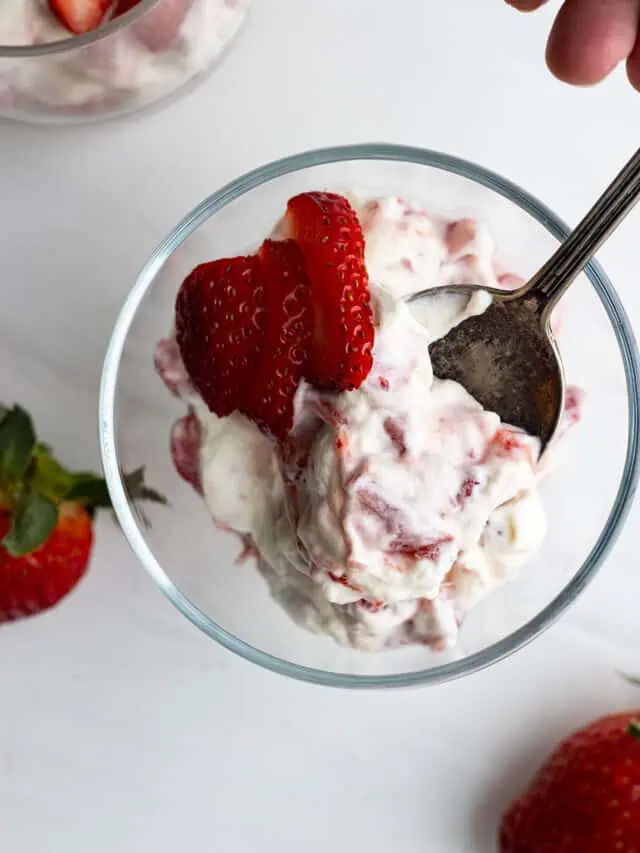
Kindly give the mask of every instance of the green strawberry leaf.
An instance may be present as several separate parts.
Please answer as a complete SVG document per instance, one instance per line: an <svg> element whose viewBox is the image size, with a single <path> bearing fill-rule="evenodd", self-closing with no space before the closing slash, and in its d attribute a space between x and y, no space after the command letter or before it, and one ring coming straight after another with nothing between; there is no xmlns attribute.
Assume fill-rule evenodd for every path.
<svg viewBox="0 0 640 853"><path fill-rule="evenodd" d="M123 476L126 489L132 495L136 494L143 485L144 481L144 467L142 466Z"/></svg>
<svg viewBox="0 0 640 853"><path fill-rule="evenodd" d="M110 496L104 479L90 473L83 472L72 475L73 483L64 499L78 501L86 507L95 509L112 507ZM122 477L131 502L142 500L164 504L168 503L166 498L155 490L146 486L144 482L144 467L141 467Z"/></svg>
<svg viewBox="0 0 640 853"><path fill-rule="evenodd" d="M624 673L623 672L622 677L630 684L637 687L640 687L640 677L636 676L632 676Z"/></svg>
<svg viewBox="0 0 640 853"><path fill-rule="evenodd" d="M167 498L155 490L147 486L144 482L145 467L143 466L124 476L124 483L130 499L133 501L142 500L167 505Z"/></svg>
<svg viewBox="0 0 640 853"><path fill-rule="evenodd" d="M154 489L143 485L135 497L138 500L148 501L152 503L157 503L163 505L168 505L168 501L166 497Z"/></svg>
<svg viewBox="0 0 640 853"><path fill-rule="evenodd" d="M7 407L2 404L0 404L0 424L4 419L4 418L9 411Z"/></svg>
<svg viewBox="0 0 640 853"><path fill-rule="evenodd" d="M63 499L67 501L76 501L84 506L93 519L96 510L105 508L112 509L112 504L105 480L90 472L78 472L70 475L71 484ZM147 487L144 481L144 467L140 467L129 474L122 477L130 500L135 506L145 525L149 527L148 520L140 510L138 501L147 501L162 504L167 504L166 498L154 489Z"/></svg>
<svg viewBox="0 0 640 853"><path fill-rule="evenodd" d="M97 508L111 508L111 503L105 480L89 472L82 472L72 475L72 483L70 488L66 495L66 500L80 502L84 507Z"/></svg>
<svg viewBox="0 0 640 853"><path fill-rule="evenodd" d="M34 451L34 470L31 480L32 488L39 493L47 496L56 502L64 499L68 494L73 484L73 476L53 457L50 447L39 442Z"/></svg>
<svg viewBox="0 0 640 853"><path fill-rule="evenodd" d="M629 724L628 731L634 738L640 739L640 721L634 720Z"/></svg>
<svg viewBox="0 0 640 853"><path fill-rule="evenodd" d="M28 470L36 442L36 436L32 420L28 413L17 405L5 413L0 422L0 482L11 483L20 480Z"/></svg>
<svg viewBox="0 0 640 853"><path fill-rule="evenodd" d="M58 520L58 511L55 503L47 497L36 492L32 492L23 496L15 507L9 531L2 541L2 545L11 556L20 557L35 550L47 540L55 528Z"/></svg>

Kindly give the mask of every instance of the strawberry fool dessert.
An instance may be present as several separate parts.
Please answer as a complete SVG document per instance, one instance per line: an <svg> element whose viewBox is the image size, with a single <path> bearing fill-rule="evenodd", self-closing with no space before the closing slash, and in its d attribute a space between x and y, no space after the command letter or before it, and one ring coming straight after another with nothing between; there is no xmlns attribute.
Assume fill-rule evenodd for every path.
<svg viewBox="0 0 640 853"><path fill-rule="evenodd" d="M253 554L273 596L300 625L358 649L377 650L415 642L440 650L455 645L464 614L494 588L515 575L540 547L547 527L537 485L550 468L547 451L540 463L538 440L505 423L473 399L460 384L434 378L428 346L469 315L485 311L491 297L483 291L465 306L446 298L429 303L428 314L405 298L426 288L464 282L490 287L515 287L522 280L497 268L493 242L482 224L469 220L447 222L396 198L360 200L326 192L306 192L290 200L283 218L255 254L200 264L184 281L177 296L174 333L156 345L155 366L167 386L189 409L171 430L171 451L178 473L201 493L217 526L241 536L245 553ZM570 387L560 434L580 418L581 391Z"/></svg>
<svg viewBox="0 0 640 853"><path fill-rule="evenodd" d="M157 4L141 16L112 34L83 48L68 50L46 56L0 58L0 106L30 109L38 106L90 113L118 107L143 105L167 94L210 67L238 31L248 10L250 0L158 0ZM142 0L0 0L0 47L37 46L58 42L99 29L103 24L130 13Z"/></svg>

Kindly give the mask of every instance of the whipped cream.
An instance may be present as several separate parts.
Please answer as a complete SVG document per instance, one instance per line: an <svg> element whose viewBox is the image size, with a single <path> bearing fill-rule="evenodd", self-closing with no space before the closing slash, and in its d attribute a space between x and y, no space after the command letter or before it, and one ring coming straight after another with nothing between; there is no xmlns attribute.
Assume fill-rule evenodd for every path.
<svg viewBox="0 0 640 853"><path fill-rule="evenodd" d="M297 392L294 428L285 447L280 450L240 413L221 419L211 413L190 387L174 341L160 342L155 364L172 390L187 401L201 431L196 447L199 488L215 521L254 543L260 568L274 596L301 625L358 648L376 650L413 641L441 649L455 644L463 615L492 589L516 574L541 546L547 527L537 488L545 469L538 465L539 442L485 410L459 384L434 378L427 346L469 315L483 312L491 301L485 292L466 303L446 297L411 308L403 297L427 288L459 282L494 287L518 285L518 279L497 272L493 242L484 226L470 220L444 222L396 198L354 203L363 226L376 330L373 369L359 390L340 394L322 393L303 382ZM569 390L567 426L578 419L581 396L577 389Z"/></svg>
<svg viewBox="0 0 640 853"><path fill-rule="evenodd" d="M207 69L221 53L239 29L248 10L250 0L193 0L177 36L167 50L151 50L139 36L145 19L154 14L153 7L143 18L124 26L116 32L83 48L68 50L49 56L0 58L0 112L3 106L27 111L45 107L99 114L143 105L167 94ZM46 0L0 0L0 46L41 45L68 39L72 36L51 12ZM173 0L163 0L169 7Z"/></svg>

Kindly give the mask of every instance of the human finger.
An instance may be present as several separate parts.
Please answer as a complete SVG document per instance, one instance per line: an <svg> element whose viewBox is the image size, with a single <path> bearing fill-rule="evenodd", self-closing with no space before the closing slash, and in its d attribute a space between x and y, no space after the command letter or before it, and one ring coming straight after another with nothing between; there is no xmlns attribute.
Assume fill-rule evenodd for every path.
<svg viewBox="0 0 640 853"><path fill-rule="evenodd" d="M635 44L640 10L640 0L565 0L555 20L547 46L547 63L554 75L565 82L577 85L592 85L605 78L618 64L632 53Z"/></svg>

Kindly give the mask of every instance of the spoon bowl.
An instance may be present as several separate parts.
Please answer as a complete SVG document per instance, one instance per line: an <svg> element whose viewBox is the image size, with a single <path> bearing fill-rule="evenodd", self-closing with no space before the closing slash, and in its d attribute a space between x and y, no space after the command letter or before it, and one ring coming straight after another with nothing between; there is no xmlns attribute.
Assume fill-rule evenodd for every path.
<svg viewBox="0 0 640 853"><path fill-rule="evenodd" d="M410 298L410 303L418 302L425 315L437 313L437 302L454 297L467 303L480 291L492 298L489 307L481 313L470 316L433 343L429 347L434 376L459 382L487 410L497 412L503 421L539 438L541 454L553 436L563 410L565 382L562 361L550 327L548 312L534 294L526 295L527 288L512 292L464 285L421 291ZM459 309L465 311L464 303Z"/></svg>
<svg viewBox="0 0 640 853"><path fill-rule="evenodd" d="M567 239L526 285L511 293L464 284L422 291L409 297L409 303L420 302L428 315L429 302L432 310L440 307L434 300L457 300L464 320L435 339L429 348L435 377L459 382L484 408L497 413L503 422L522 429L539 440L541 454L556 432L563 411L565 386L563 366L551 329L549 320L552 309L597 250L635 205L640 195L640 150L638 150ZM483 303L477 297L483 292L492 297L488 307L477 308Z"/></svg>

